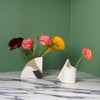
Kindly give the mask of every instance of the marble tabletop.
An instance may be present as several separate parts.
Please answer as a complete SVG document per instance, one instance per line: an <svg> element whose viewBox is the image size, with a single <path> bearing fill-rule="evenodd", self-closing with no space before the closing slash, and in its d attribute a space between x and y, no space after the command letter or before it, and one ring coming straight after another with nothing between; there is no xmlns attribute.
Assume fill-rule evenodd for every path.
<svg viewBox="0 0 100 100"><path fill-rule="evenodd" d="M20 77L21 72L1 72L0 75L0 100L100 100L100 77L96 77L83 72L81 72L77 71L76 83L74 84L65 84L60 82L57 78L58 74L59 74L60 70L51 70L43 72L43 78L41 79L35 79L21 80Z"/></svg>

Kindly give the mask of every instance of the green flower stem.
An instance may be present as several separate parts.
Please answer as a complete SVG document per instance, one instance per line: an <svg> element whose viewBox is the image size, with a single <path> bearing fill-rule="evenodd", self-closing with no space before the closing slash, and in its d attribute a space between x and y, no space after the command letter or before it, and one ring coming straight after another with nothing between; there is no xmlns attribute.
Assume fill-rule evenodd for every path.
<svg viewBox="0 0 100 100"><path fill-rule="evenodd" d="M76 69L78 65L84 56L81 56L77 62L75 66Z"/></svg>
<svg viewBox="0 0 100 100"><path fill-rule="evenodd" d="M43 45L40 49L38 56L39 57L42 52L42 50L44 47Z"/></svg>
<svg viewBox="0 0 100 100"><path fill-rule="evenodd" d="M30 51L30 59L33 58L33 54L32 56L33 52L32 54L32 48Z"/></svg>
<svg viewBox="0 0 100 100"><path fill-rule="evenodd" d="M41 56L42 57L46 55L51 49L55 47L55 44L53 47L46 50Z"/></svg>
<svg viewBox="0 0 100 100"><path fill-rule="evenodd" d="M41 56L42 57L46 55L49 51L49 49L45 51Z"/></svg>
<svg viewBox="0 0 100 100"><path fill-rule="evenodd" d="M33 53L33 57L34 59L34 55L35 51L38 38L37 36L34 44Z"/></svg>
<svg viewBox="0 0 100 100"><path fill-rule="evenodd" d="M18 48L19 50L24 56L26 60L29 60L27 56L25 54L21 49L22 48Z"/></svg>

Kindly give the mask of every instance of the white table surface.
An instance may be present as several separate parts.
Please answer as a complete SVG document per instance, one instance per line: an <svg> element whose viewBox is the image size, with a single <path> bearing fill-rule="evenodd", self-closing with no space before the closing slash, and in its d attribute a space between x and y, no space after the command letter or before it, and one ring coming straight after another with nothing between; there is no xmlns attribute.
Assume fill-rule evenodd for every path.
<svg viewBox="0 0 100 100"><path fill-rule="evenodd" d="M100 78L87 74L83 72L77 72L77 75L76 80L77 80L75 84L65 84L60 82L57 78L58 74L59 74L60 70L50 70L43 73L43 78L41 79L37 79L21 80L20 77L20 72L1 72L0 75L0 100L100 100Z"/></svg>

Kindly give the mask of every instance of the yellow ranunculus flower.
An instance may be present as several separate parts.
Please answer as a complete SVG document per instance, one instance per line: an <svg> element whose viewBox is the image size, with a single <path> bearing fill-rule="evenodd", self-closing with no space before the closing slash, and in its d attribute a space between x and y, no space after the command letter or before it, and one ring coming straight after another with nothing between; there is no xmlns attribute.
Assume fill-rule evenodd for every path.
<svg viewBox="0 0 100 100"><path fill-rule="evenodd" d="M65 43L61 37L55 36L52 40L55 45L56 43L55 48L56 49L64 50L65 48Z"/></svg>

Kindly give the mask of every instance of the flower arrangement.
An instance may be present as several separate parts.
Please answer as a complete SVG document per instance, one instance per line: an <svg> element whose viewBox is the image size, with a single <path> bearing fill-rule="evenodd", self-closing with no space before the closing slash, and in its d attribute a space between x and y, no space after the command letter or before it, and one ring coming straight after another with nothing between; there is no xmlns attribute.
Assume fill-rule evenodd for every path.
<svg viewBox="0 0 100 100"><path fill-rule="evenodd" d="M41 37L36 37L36 39L34 43L32 39L26 39L26 40L20 37L21 38L14 38L10 40L8 46L9 44L10 50L14 50L14 49L18 48L20 52L24 55L25 59L29 61L30 60L34 58L35 58L35 56L34 56L36 48L37 43L38 39L40 44L41 44L41 47L37 56L36 57L41 57L45 56L48 52L54 52L56 49L63 50L65 49L65 43L63 39L61 37L57 36L53 37L53 40L50 36L44 35L39 36Z"/></svg>
<svg viewBox="0 0 100 100"><path fill-rule="evenodd" d="M71 84L76 82L76 71L78 64L79 64L83 57L87 58L88 61L91 61L93 57L93 53L91 49L87 48L83 48L81 52L82 54L82 55L77 62L75 66L72 66L70 63L69 59L67 59L67 61L65 63L58 76L58 78L61 82L66 83L71 83Z"/></svg>
<svg viewBox="0 0 100 100"><path fill-rule="evenodd" d="M83 57L87 58L88 61L91 61L93 57L93 53L91 49L89 48L83 48L81 52L82 54L82 55L77 62L75 66L76 69L78 65L79 64Z"/></svg>

